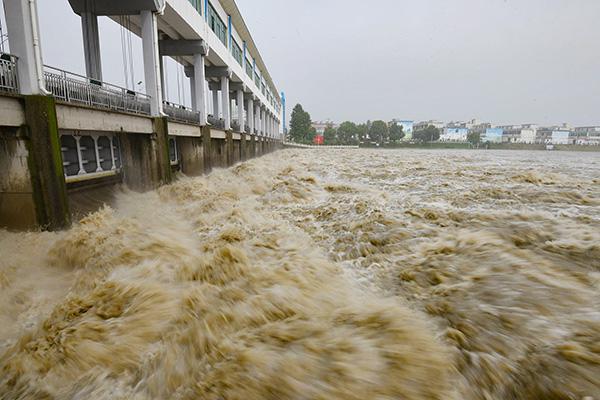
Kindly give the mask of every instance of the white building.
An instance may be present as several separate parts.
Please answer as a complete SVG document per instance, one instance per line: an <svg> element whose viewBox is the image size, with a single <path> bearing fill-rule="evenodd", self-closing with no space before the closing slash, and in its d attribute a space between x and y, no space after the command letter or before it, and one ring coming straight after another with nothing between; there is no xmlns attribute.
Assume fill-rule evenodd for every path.
<svg viewBox="0 0 600 400"><path fill-rule="evenodd" d="M190 81L192 110L198 114L197 122L201 125L216 125L225 130L233 130L273 137L278 136L280 131L281 100L277 89L234 0L130 0L69 0L72 10L81 17L84 52L87 78L104 85L100 47L101 40L98 25L98 16L107 16L142 39L145 95L148 100L151 117L161 117L183 106L164 103L164 78L163 57L170 57L184 66ZM30 32L37 34L37 11L33 0L11 0L4 2L11 50L18 53L21 92L25 94L44 94L44 66L42 56Z"/></svg>
<svg viewBox="0 0 600 400"><path fill-rule="evenodd" d="M444 128L443 132L440 136L440 141L457 142L466 142L468 137L469 129L467 128Z"/></svg>
<svg viewBox="0 0 600 400"><path fill-rule="evenodd" d="M551 143L556 145L557 144L567 144L571 143L571 141L569 137L570 135L570 131L553 131L552 134Z"/></svg>

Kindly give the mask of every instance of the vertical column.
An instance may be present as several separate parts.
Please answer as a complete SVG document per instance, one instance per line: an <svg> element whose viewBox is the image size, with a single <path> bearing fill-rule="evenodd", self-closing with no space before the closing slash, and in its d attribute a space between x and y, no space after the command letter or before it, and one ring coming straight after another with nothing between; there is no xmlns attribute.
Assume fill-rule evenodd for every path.
<svg viewBox="0 0 600 400"><path fill-rule="evenodd" d="M243 90L238 90L237 93L237 104L238 118L238 122L240 126L240 132L245 132L244 110L244 94Z"/></svg>
<svg viewBox="0 0 600 400"><path fill-rule="evenodd" d="M91 0L86 0L85 11L81 15L84 52L87 76L95 80L102 81L102 73L99 36L97 15L92 12L93 8L93 4Z"/></svg>
<svg viewBox="0 0 600 400"><path fill-rule="evenodd" d="M191 102L192 110L197 111L198 111L198 105L196 97L196 88L195 71L189 75L190 83Z"/></svg>
<svg viewBox="0 0 600 400"><path fill-rule="evenodd" d="M163 116L162 92L160 78L159 52L158 49L158 33L156 15L150 11L141 11L142 33L144 68L146 92L151 98L151 116Z"/></svg>
<svg viewBox="0 0 600 400"><path fill-rule="evenodd" d="M219 115L219 96L218 89L217 91L216 89L212 91L213 97L213 114L214 118L218 120L220 116Z"/></svg>
<svg viewBox="0 0 600 400"><path fill-rule="evenodd" d="M207 105L205 87L206 89L206 76L204 58L204 54L196 54L194 57L194 75L192 97L196 107L194 109L199 112L199 121L200 125L207 125Z"/></svg>
<svg viewBox="0 0 600 400"><path fill-rule="evenodd" d="M261 106L260 113L260 117L261 125L260 123L261 128L261 132L263 136L266 136L265 121L265 110L264 106Z"/></svg>
<svg viewBox="0 0 600 400"><path fill-rule="evenodd" d="M231 109L230 111L231 106L229 90L229 77L221 77L221 91L223 111L224 126L224 130L228 131L231 130Z"/></svg>
<svg viewBox="0 0 600 400"><path fill-rule="evenodd" d="M39 26L37 14L37 6L35 0L9 0L4 2L4 7L11 52L18 57L18 71L19 87L22 94L46 94L43 72L43 65L41 51L41 46L39 36Z"/></svg>
<svg viewBox="0 0 600 400"><path fill-rule="evenodd" d="M255 117L254 115L255 121L255 130L257 135L257 137L260 132L260 101L257 101L255 104Z"/></svg>
<svg viewBox="0 0 600 400"><path fill-rule="evenodd" d="M254 136L254 122L255 118L254 105L254 101L252 97L252 95L251 94L249 100L248 98L247 113L248 122L249 130L248 134L249 133Z"/></svg>
<svg viewBox="0 0 600 400"><path fill-rule="evenodd" d="M159 54L159 69L160 73L161 91L162 99L166 99L167 98L167 94L165 92L166 85L165 84L165 75L164 62L164 58L163 56Z"/></svg>

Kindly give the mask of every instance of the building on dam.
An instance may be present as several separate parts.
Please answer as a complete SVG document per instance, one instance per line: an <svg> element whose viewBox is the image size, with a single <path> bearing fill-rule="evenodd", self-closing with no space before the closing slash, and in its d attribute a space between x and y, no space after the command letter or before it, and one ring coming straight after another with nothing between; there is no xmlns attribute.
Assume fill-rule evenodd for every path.
<svg viewBox="0 0 600 400"><path fill-rule="evenodd" d="M169 182L177 170L189 175L197 175L269 152L281 145L282 101L279 92L234 0L68 0L73 12L80 16L86 69L85 77L44 64L40 41L36 0L4 0L10 52L0 54L0 227L23 229L38 226L52 230L67 227L73 215L89 211L107 201L112 188L123 183L136 190L147 190ZM128 33L141 37L143 58L135 63L143 64L145 88L143 93L117 86L103 80L98 19L104 15L122 26ZM163 57L171 57L184 66L191 88L191 107L165 102Z"/></svg>

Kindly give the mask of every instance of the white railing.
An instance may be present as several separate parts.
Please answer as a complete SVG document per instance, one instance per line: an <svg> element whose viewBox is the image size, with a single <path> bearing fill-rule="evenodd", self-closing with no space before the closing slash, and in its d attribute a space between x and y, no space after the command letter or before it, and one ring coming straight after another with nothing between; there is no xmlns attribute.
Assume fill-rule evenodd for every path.
<svg viewBox="0 0 600 400"><path fill-rule="evenodd" d="M179 122L189 123L198 125L200 120L200 116L199 112L195 111L188 107L170 102L164 100L163 105L163 109L170 119Z"/></svg>
<svg viewBox="0 0 600 400"><path fill-rule="evenodd" d="M65 102L86 105L92 107L146 115L150 115L150 96L107 83L93 80L84 76L47 66L45 66L44 73L46 89L54 95L56 99Z"/></svg>
<svg viewBox="0 0 600 400"><path fill-rule="evenodd" d="M13 55L6 53L0 53L0 91L11 93L19 94L18 78L17 61L17 57Z"/></svg>

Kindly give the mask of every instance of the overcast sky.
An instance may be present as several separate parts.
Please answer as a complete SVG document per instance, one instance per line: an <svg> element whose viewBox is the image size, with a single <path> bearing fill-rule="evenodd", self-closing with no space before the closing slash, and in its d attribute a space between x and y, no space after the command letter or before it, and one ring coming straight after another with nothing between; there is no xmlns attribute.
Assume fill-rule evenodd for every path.
<svg viewBox="0 0 600 400"><path fill-rule="evenodd" d="M299 101L315 120L327 119L359 121L396 118L420 120L426 119L465 120L474 118L499 124L529 122L548 124L567 122L576 125L600 124L600 0L320 0L236 0L278 88L286 93L289 111ZM85 71L79 18L73 14L66 0L38 0L45 63L81 73ZM100 19L104 80L125 85L119 26L106 18ZM169 99L189 103L189 84L177 84L178 69L175 63L169 63ZM141 43L137 38L134 42L135 81L142 80Z"/></svg>

